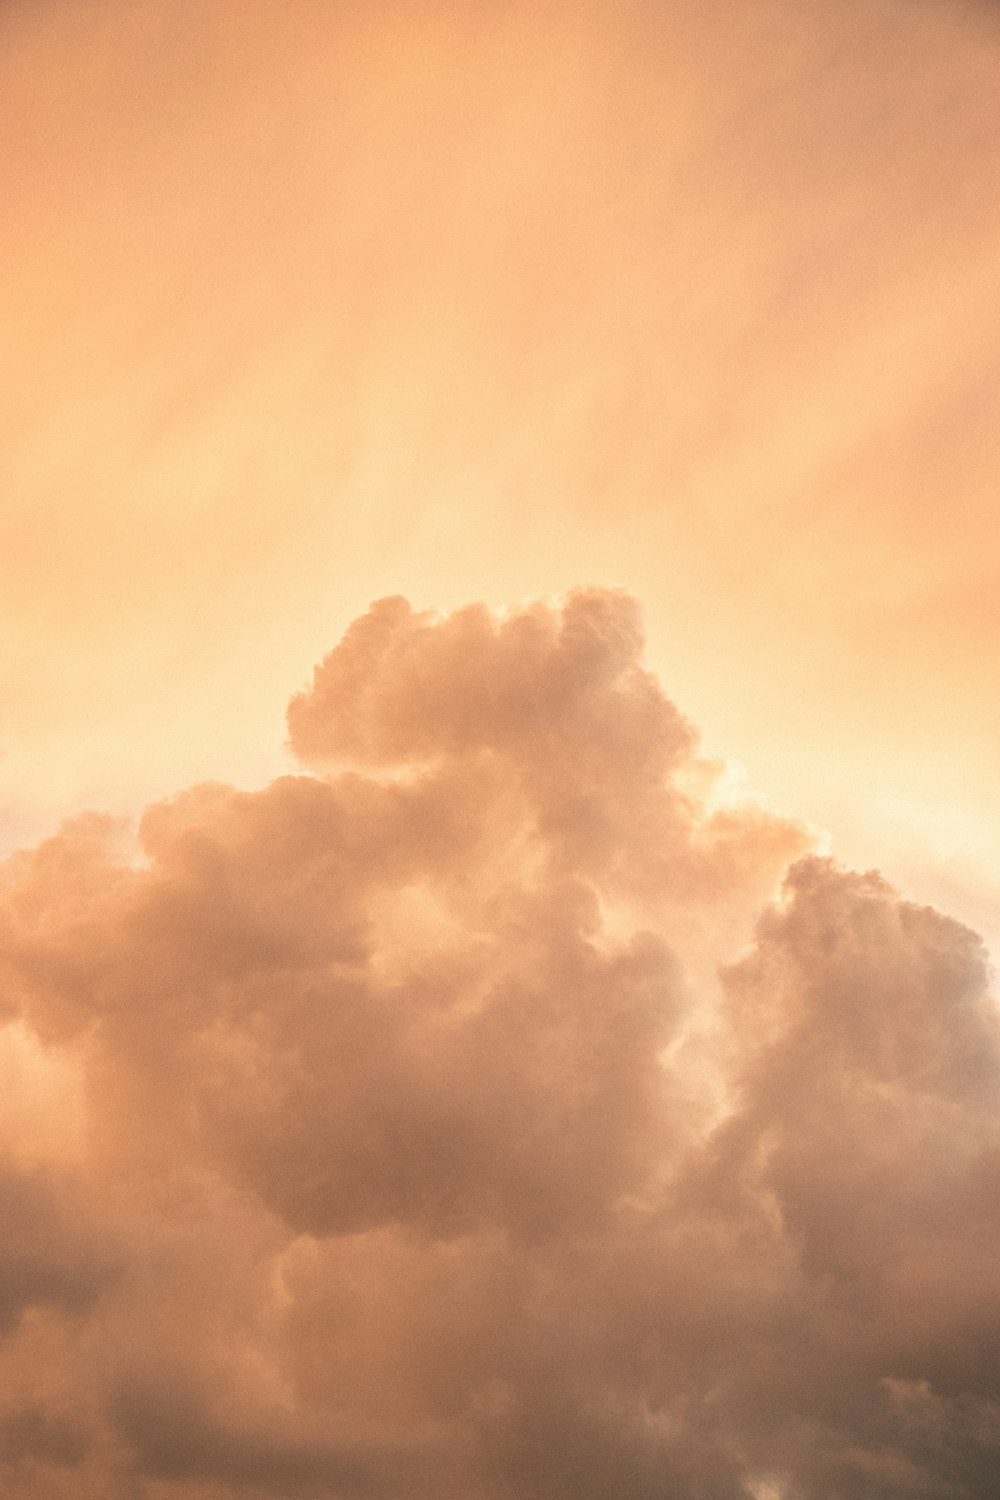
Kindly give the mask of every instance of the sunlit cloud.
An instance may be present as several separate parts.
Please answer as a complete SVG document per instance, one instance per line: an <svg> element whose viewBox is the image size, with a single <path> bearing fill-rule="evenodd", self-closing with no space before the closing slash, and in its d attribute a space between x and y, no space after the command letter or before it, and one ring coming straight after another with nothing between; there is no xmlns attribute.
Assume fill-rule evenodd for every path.
<svg viewBox="0 0 1000 1500"><path fill-rule="evenodd" d="M988 1495L1000 1433L995 1389L999 1032L982 943L962 925L812 853L796 824L712 791L692 730L643 663L640 613L626 594L593 589L495 614L478 604L451 614L418 614L400 597L382 600L356 621L288 707L291 750L311 767L252 793L206 784L147 809L135 840L115 819L88 815L5 866L0 941L12 1070L83 1115L65 1146L53 1137L38 1160L12 1128L2 1173L1 1415L9 1493L130 1495L144 1479L164 1496L642 1496L669 1493L704 1500L780 1494Z"/></svg>

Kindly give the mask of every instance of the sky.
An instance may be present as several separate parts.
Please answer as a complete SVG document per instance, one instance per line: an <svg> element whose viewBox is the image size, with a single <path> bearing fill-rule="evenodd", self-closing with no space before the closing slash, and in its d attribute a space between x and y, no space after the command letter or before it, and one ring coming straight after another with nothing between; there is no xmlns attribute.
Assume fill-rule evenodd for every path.
<svg viewBox="0 0 1000 1500"><path fill-rule="evenodd" d="M999 549L994 518L1000 348L1000 10L987 0L574 0L286 0L0 0L0 328L0 1331L0 1470L12 1500L342 1500L598 1500L987 1500L1000 1459L998 1038L990 954L1000 953Z"/></svg>

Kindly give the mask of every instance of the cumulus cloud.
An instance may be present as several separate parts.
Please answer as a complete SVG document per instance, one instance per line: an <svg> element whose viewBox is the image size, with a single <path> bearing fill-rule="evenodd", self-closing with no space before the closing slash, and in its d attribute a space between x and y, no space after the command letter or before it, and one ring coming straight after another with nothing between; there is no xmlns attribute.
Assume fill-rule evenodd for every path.
<svg viewBox="0 0 1000 1500"><path fill-rule="evenodd" d="M306 770L253 793L202 785L149 809L136 831L92 814L5 865L0 894L0 964L6 1024L75 1078L79 1127L30 1156L30 1134L11 1127L0 1178L0 1455L6 1494L122 1500L249 1500L253 1495L528 1500L838 1500L912 1496L986 1500L999 1459L1000 1038L983 947L967 928L811 853L802 829L761 809L713 804L693 731L643 664L641 617L630 597L596 588L497 614L479 605L442 617L384 599L355 623L288 707L289 744Z"/></svg>

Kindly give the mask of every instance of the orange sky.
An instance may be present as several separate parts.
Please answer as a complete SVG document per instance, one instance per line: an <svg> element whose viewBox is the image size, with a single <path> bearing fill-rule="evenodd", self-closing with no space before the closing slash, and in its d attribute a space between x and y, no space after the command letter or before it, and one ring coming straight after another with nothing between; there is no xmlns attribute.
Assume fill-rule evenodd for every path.
<svg viewBox="0 0 1000 1500"><path fill-rule="evenodd" d="M80 805L139 807L152 795L206 774L255 783L283 762L276 727L287 691L371 597L399 590L423 606L521 598L587 581L625 584L643 601L654 662L715 753L739 759L768 801L830 831L839 851L988 924L1000 827L992 673L998 625L992 472L1000 147L995 132L999 30L992 8L949 3L725 6L212 4L12 4L3 9L5 277L4 494L1 522L3 844L34 836Z"/></svg>
<svg viewBox="0 0 1000 1500"><path fill-rule="evenodd" d="M0 0L0 328L0 856L0 956L0 1488L14 1500L661 1500L992 1500L1000 1430L997 1188L1000 1033L978 932L1000 954L999 549L995 518L1000 342L1000 9L984 0L347 0ZM732 765L714 784L694 745Z"/></svg>

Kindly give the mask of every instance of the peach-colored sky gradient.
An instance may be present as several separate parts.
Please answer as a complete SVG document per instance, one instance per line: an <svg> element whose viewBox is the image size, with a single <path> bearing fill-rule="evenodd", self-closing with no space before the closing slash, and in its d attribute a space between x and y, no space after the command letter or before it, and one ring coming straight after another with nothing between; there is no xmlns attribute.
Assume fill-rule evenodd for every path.
<svg viewBox="0 0 1000 1500"><path fill-rule="evenodd" d="M420 1499L987 1500L1000 1458L996 1089L1000 1052L981 938L1000 954L997 451L1000 422L1000 8L971 0L611 0L322 3L317 0L1 0L0 839L1 877L0 1466L14 1500L225 1500L364 1495Z"/></svg>
<svg viewBox="0 0 1000 1500"><path fill-rule="evenodd" d="M2 8L5 390L0 602L3 613L3 843L34 836L77 805L130 807L206 773L254 782L283 763L276 727L287 690L372 597L399 590L426 606L515 599L591 580L627 585L644 601L654 662L718 754L739 758L768 800L832 832L838 849L985 923L996 887L991 855L1000 834L993 668L998 632L994 483L1000 148L995 127L1000 29L992 6L938 3L565 5L29 4Z"/></svg>

